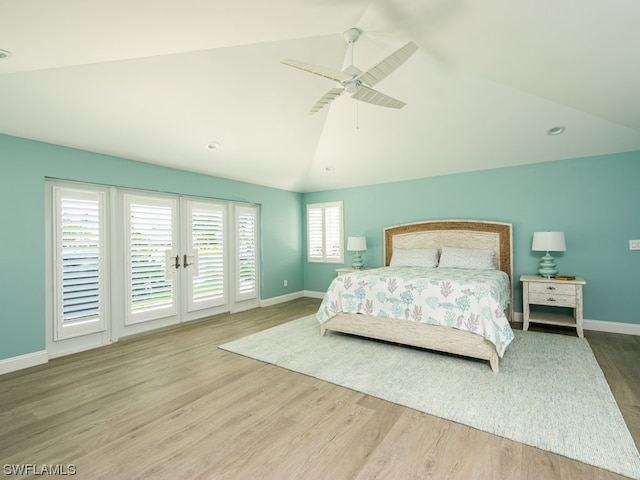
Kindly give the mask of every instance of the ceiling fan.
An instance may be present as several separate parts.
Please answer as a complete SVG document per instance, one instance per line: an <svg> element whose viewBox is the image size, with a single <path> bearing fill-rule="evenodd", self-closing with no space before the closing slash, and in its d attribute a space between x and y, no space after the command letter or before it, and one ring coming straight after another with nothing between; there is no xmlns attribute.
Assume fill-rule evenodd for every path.
<svg viewBox="0 0 640 480"><path fill-rule="evenodd" d="M323 107L344 93L352 93L351 97L371 104L398 109L404 107L406 103L371 88L389 75L402 65L419 47L413 42L409 42L389 56L365 72L354 66L353 57L354 45L362 33L359 28L350 28L344 32L343 36L349 46L350 64L342 71L337 71L330 68L319 66L296 60L284 59L282 63L338 82L342 86L333 88L320 98L310 110L309 115L316 113Z"/></svg>

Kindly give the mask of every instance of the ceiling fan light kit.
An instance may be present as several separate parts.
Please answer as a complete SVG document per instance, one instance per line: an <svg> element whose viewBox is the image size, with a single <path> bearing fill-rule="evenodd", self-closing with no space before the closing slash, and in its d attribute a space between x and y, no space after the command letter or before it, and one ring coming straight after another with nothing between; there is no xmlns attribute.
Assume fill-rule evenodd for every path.
<svg viewBox="0 0 640 480"><path fill-rule="evenodd" d="M317 101L309 111L309 116L315 113L344 93L350 93L353 99L380 106L398 109L404 107L405 103L381 92L373 89L372 87L391 74L405 62L417 51L418 47L414 42L409 42L386 58L365 72L363 72L354 65L353 54L354 46L363 31L357 28L350 28L342 34L349 47L349 54L350 64L342 71L337 71L330 68L315 65L305 62L288 59L283 60L282 63L335 81L341 85L330 90Z"/></svg>

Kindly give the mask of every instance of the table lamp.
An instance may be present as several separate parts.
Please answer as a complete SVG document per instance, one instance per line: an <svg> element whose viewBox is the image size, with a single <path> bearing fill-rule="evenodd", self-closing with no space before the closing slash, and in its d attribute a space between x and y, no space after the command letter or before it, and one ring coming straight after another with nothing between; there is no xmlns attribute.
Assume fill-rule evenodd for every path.
<svg viewBox="0 0 640 480"><path fill-rule="evenodd" d="M366 237L362 236L358 237L348 237L347 248L348 251L355 251L352 267L357 270L361 270L364 266L361 254L362 251L366 251L367 248L366 243Z"/></svg>
<svg viewBox="0 0 640 480"><path fill-rule="evenodd" d="M558 272L554 258L549 252L562 252L566 251L566 246L563 232L545 231L547 232L534 232L532 246L532 251L542 251L547 253L541 258L538 271L541 276L549 278L554 277Z"/></svg>

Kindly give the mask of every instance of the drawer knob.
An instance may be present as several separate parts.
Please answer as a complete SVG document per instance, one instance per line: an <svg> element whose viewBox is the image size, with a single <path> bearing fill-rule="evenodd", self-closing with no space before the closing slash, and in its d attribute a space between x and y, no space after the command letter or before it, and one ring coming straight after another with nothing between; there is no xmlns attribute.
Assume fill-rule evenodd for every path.
<svg viewBox="0 0 640 480"><path fill-rule="evenodd" d="M550 302L555 302L556 300L555 298L551 297L550 297L546 300Z"/></svg>
<svg viewBox="0 0 640 480"><path fill-rule="evenodd" d="M557 289L553 286L549 286L548 285L547 290L554 290Z"/></svg>

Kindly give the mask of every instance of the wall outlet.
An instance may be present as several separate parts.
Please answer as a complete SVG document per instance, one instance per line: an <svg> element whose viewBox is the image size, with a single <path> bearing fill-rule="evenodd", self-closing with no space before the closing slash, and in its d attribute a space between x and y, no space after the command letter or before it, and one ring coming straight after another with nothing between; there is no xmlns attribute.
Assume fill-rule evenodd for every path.
<svg viewBox="0 0 640 480"><path fill-rule="evenodd" d="M284 282L284 287L287 287L288 285L288 280L285 279Z"/></svg>
<svg viewBox="0 0 640 480"><path fill-rule="evenodd" d="M629 240L629 250L640 250L640 240Z"/></svg>

